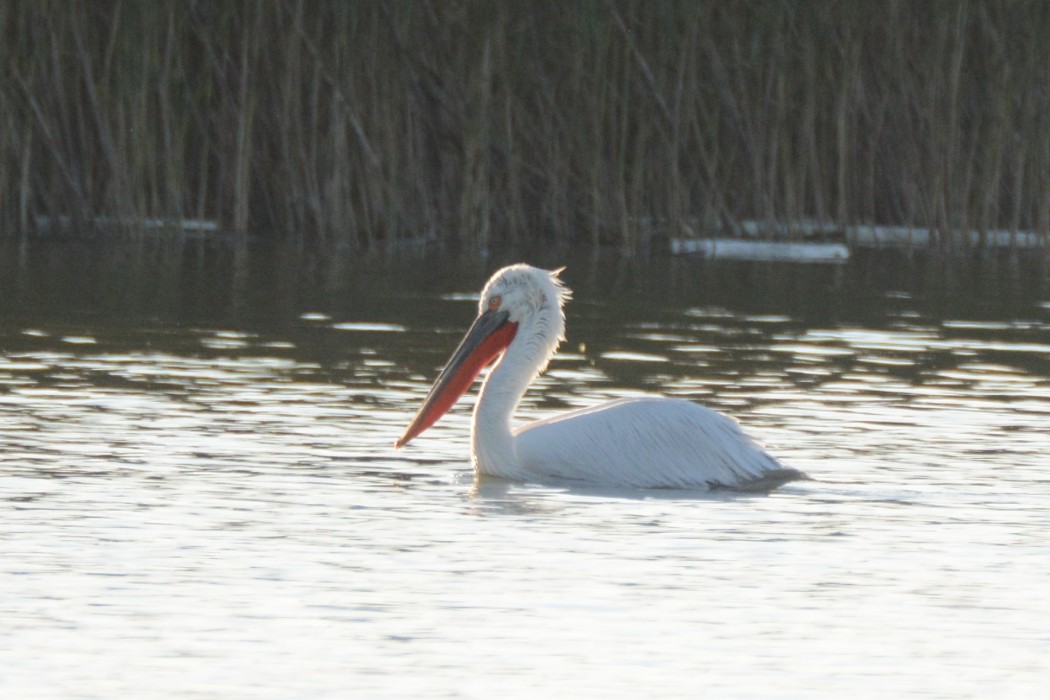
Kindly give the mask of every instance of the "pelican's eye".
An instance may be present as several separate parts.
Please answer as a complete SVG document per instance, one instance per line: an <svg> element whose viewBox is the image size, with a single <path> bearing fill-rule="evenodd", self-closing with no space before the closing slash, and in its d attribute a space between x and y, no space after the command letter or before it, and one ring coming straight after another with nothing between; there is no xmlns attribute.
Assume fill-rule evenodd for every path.
<svg viewBox="0 0 1050 700"><path fill-rule="evenodd" d="M496 311L500 308L502 301L502 296L497 294L490 297L488 304L488 311Z"/></svg>

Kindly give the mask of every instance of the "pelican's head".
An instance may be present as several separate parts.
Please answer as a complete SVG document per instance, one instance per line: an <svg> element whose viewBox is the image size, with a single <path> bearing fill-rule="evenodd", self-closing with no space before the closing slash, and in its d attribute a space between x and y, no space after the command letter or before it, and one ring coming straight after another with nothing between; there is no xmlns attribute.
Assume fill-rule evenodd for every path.
<svg viewBox="0 0 1050 700"><path fill-rule="evenodd" d="M526 344L535 356L538 371L543 371L564 337L564 317L562 307L572 294L557 277L563 268L551 272L521 263L498 270L486 284L480 296L478 317L438 377L419 411L395 446L399 448L435 423L471 385L482 369L494 361L514 342Z"/></svg>
<svg viewBox="0 0 1050 700"><path fill-rule="evenodd" d="M571 295L571 291L564 286L558 276L564 267L552 272L523 264L516 264L501 269L490 278L481 293L479 301L479 318L489 311L506 311L507 322L532 327L538 325L543 327L532 332L542 332L554 345L552 352L564 338L564 315L561 308Z"/></svg>

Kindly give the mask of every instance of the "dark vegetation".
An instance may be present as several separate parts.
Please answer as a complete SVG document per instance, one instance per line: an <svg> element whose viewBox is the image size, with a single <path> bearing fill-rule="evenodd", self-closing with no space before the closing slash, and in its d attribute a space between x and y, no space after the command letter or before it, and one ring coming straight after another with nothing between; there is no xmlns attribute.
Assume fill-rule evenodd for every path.
<svg viewBox="0 0 1050 700"><path fill-rule="evenodd" d="M758 221L768 232L801 223L916 225L936 231L941 241L960 230L1026 230L1050 233L1050 2L880 1L535 0L530 2L245 0L6 0L0 4L0 235L180 225L186 219L215 221L223 234L258 236L310 247L385 250L431 241L481 250L503 242L603 243L639 249L658 236L738 234L740 221Z"/></svg>

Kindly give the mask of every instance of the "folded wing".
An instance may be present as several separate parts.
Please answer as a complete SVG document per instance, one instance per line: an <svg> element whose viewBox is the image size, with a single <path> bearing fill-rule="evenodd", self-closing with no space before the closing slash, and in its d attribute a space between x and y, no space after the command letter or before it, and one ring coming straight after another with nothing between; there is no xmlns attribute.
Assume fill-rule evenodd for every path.
<svg viewBox="0 0 1050 700"><path fill-rule="evenodd" d="M747 488L751 484L773 481L773 486L805 475L783 467L748 436L732 418L687 400L651 397L619 400L528 424L517 431L514 444L521 465L537 478L550 477L637 488Z"/></svg>

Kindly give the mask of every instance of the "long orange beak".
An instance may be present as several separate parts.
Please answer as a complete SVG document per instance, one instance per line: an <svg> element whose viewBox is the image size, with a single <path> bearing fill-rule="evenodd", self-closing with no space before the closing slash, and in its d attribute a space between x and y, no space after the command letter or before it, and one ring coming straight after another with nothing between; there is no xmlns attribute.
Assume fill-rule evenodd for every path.
<svg viewBox="0 0 1050 700"><path fill-rule="evenodd" d="M482 369L498 357L514 338L519 324L506 321L509 314L505 311L490 311L483 313L477 318L436 380L423 404L402 436L395 444L395 448L399 449L435 423L469 388Z"/></svg>

